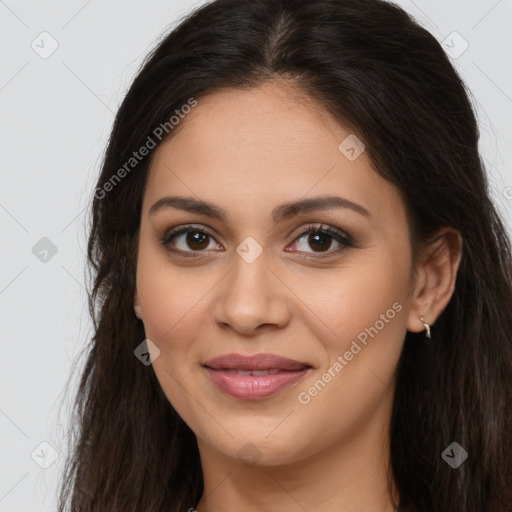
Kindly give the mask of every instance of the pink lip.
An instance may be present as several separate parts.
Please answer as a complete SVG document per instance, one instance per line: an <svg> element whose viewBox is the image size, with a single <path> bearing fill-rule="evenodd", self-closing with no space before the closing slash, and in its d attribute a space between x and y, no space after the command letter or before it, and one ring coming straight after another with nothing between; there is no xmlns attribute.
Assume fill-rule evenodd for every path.
<svg viewBox="0 0 512 512"><path fill-rule="evenodd" d="M261 399L272 395L285 388L291 386L306 374L309 370L309 367L302 370L280 370L278 373L258 376L254 375L238 375L227 370L215 370L210 368L206 368L213 382L219 389L232 396L239 398L253 400Z"/></svg>
<svg viewBox="0 0 512 512"><path fill-rule="evenodd" d="M273 369L292 370L298 370L312 366L305 362L301 362L280 356L268 353L255 354L251 355L243 355L232 353L214 358L203 363L203 365L213 369L226 369L249 370L269 370Z"/></svg>
<svg viewBox="0 0 512 512"><path fill-rule="evenodd" d="M262 399L293 385L311 369L311 365L272 354L258 354L250 356L245 356L237 354L228 354L210 360L203 364L215 385L224 392L237 398L253 400ZM269 370L275 373L263 375L240 375L235 372L238 371L256 371Z"/></svg>

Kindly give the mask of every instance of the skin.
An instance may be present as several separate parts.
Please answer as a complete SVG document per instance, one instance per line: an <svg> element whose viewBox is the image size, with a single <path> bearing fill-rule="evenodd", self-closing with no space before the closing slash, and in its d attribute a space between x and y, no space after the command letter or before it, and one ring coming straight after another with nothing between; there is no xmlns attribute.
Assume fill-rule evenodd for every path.
<svg viewBox="0 0 512 512"><path fill-rule="evenodd" d="M391 494L398 500L397 492L389 489L389 427L396 369L407 330L417 332L425 330L420 314L431 326L452 297L460 257L461 235L444 229L435 245L424 251L413 281L410 230L404 204L396 188L377 174L366 152L351 162L337 147L351 132L290 84L276 80L249 90L222 89L202 98L170 138L156 150L143 197L134 307L148 337L161 352L153 361L153 368L166 396L197 437L206 489L196 509L200 512L220 512L235 510L281 511L392 512ZM295 385L265 399L252 401L230 397L214 386L201 363L216 356L233 352L244 354L268 352L309 363L314 368ZM306 391L348 350L361 332L374 325L396 302L402 306L349 362L306 405L298 400L299 393ZM274 224L271 210L282 203L325 195L341 196L362 206L370 212L370 219L350 209L311 210ZM169 207L149 216L149 208L161 198L172 194L209 201L227 213L226 221ZM178 235L168 245L197 255L193 259L167 252L159 240L170 228L189 223L212 232L203 244L187 243L186 235ZM310 223L337 228L353 237L356 245L348 248L331 238L319 246L308 242L308 234L302 235ZM254 237L263 252L250 264L235 251L247 236ZM252 450L255 455L252 464L242 460L241 455Z"/></svg>

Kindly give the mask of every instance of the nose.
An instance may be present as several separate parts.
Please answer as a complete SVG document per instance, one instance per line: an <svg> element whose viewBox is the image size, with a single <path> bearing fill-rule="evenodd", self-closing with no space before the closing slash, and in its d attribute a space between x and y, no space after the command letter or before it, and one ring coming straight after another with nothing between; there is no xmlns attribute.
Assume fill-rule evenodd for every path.
<svg viewBox="0 0 512 512"><path fill-rule="evenodd" d="M216 288L218 295L214 310L214 317L217 324L223 328L230 327L238 333L245 335L252 335L260 332L264 329L284 327L289 322L289 312L286 294L288 288L268 265L267 259L262 253L253 263L249 263L235 253L233 266L226 276L222 281L222 286Z"/></svg>

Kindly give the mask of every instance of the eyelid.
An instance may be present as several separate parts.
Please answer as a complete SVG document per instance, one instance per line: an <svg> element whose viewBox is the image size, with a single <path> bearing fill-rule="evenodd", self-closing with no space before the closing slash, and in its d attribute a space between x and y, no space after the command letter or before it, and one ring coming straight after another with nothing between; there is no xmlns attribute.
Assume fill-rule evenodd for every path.
<svg viewBox="0 0 512 512"><path fill-rule="evenodd" d="M300 237L311 232L318 232L330 234L331 236L336 237L342 238L346 242L355 245L355 243L351 235L340 229L330 225L323 223L308 223L305 227L301 227L295 232L291 232L294 233L293 243Z"/></svg>
<svg viewBox="0 0 512 512"><path fill-rule="evenodd" d="M178 249L170 249L168 246L171 238L188 232L196 231L204 233L213 239L219 244L216 239L216 237L208 227L202 224L184 224L169 229L164 232L163 236L158 238L158 240L167 251L175 254L186 255L195 255L200 256L202 252L207 254L206 251L185 251Z"/></svg>
<svg viewBox="0 0 512 512"><path fill-rule="evenodd" d="M324 233L331 237L342 246L336 249L318 253L305 251L298 251L299 253L310 254L315 256L305 256L314 259L331 256L337 254L344 249L357 247L356 243L351 235L340 229L323 223L309 223L307 226L298 228L291 243L292 244L296 243L299 239L308 234L315 233ZM209 251L204 250L198 251L186 251L179 249L172 249L168 247L171 238L188 232L195 231L203 233L210 237L219 245L220 245L210 228L202 224L185 224L168 229L158 240L167 251L176 254L183 255L186 257L198 257L209 254Z"/></svg>

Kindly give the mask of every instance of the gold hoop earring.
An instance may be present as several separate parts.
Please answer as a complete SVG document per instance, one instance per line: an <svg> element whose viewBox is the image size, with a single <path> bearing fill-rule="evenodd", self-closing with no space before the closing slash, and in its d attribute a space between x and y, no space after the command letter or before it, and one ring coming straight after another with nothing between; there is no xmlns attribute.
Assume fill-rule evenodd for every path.
<svg viewBox="0 0 512 512"><path fill-rule="evenodd" d="M430 328L429 324L425 322L423 316L420 316L420 318L424 325L426 330L426 337L430 339L431 339L431 335Z"/></svg>

